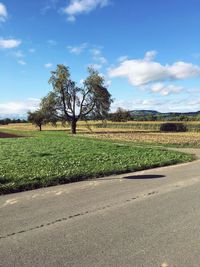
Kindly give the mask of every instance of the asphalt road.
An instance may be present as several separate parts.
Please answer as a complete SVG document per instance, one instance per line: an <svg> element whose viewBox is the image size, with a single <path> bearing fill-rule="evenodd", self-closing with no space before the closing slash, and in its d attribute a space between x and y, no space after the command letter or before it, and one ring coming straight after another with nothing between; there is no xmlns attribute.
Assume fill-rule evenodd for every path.
<svg viewBox="0 0 200 267"><path fill-rule="evenodd" d="M78 266L96 267L100 266L163 267L200 267L200 159L191 163L128 174L108 177L95 180L31 191L12 195L0 196L0 267L13 266L17 267L46 266L50 267L63 266ZM200 150L189 150L194 153L200 156Z"/></svg>

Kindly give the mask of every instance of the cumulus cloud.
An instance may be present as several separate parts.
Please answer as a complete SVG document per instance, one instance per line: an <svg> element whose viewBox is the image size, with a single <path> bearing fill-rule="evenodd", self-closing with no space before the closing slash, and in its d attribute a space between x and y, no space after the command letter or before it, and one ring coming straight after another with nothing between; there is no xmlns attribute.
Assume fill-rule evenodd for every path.
<svg viewBox="0 0 200 267"><path fill-rule="evenodd" d="M0 116L9 115L23 115L27 113L29 111L35 111L39 106L40 100L38 99L30 98L24 101L14 102L0 103Z"/></svg>
<svg viewBox="0 0 200 267"><path fill-rule="evenodd" d="M6 6L2 3L0 1L0 22L5 22L8 17L8 14Z"/></svg>
<svg viewBox="0 0 200 267"><path fill-rule="evenodd" d="M157 82L169 80L181 80L189 78L196 77L200 76L200 67L191 63L187 63L182 61L176 62L171 65L163 65L153 60L156 54L157 53L153 51L151 51L146 53L144 59L140 59L126 60L120 63L120 65L109 70L109 77L123 77L128 79L130 83L134 86L142 86L152 82Z"/></svg>
<svg viewBox="0 0 200 267"><path fill-rule="evenodd" d="M163 83L156 83L150 86L151 91L155 93L159 93L164 96L166 96L173 93L178 93L182 92L184 88L180 86L172 85L174 84L166 85Z"/></svg>
<svg viewBox="0 0 200 267"><path fill-rule="evenodd" d="M102 8L110 4L110 0L71 0L69 4L66 8L63 9L63 12L68 15L68 21L70 21L72 22L76 20L76 16L82 14L86 13L85 14L89 13L95 9L99 7L100 8Z"/></svg>
<svg viewBox="0 0 200 267"><path fill-rule="evenodd" d="M158 51L153 50L151 51L147 51L145 54L144 60L146 61L150 61L154 60L155 56L156 58L157 52Z"/></svg>
<svg viewBox="0 0 200 267"><path fill-rule="evenodd" d="M13 39L0 39L0 48L3 49L10 49L18 47L21 43L21 40Z"/></svg>
<svg viewBox="0 0 200 267"><path fill-rule="evenodd" d="M77 55L81 54L88 46L88 44L87 43L83 43L77 46L68 46L67 49L68 49L70 53Z"/></svg>
<svg viewBox="0 0 200 267"><path fill-rule="evenodd" d="M45 66L44 67L48 69L54 66L53 65L52 63L47 63L43 65Z"/></svg>

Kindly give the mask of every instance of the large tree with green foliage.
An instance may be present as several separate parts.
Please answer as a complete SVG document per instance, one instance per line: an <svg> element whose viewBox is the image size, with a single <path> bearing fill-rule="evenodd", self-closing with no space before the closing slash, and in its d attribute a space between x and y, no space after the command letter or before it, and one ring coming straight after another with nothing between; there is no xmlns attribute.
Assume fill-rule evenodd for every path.
<svg viewBox="0 0 200 267"><path fill-rule="evenodd" d="M89 75L83 83L83 87L78 87L75 82L71 80L70 75L69 68L63 65L57 65L57 69L51 72L51 76L48 82L52 85L53 89L47 96L42 99L41 104L41 108L48 114L49 118L54 117L63 122L68 122L71 126L71 130L72 134L76 134L77 122L79 119L87 120L90 115L96 116L100 116L101 118L105 118L109 111L112 100L111 95L108 91L105 85L105 81L103 77L97 71L92 68L88 68Z"/></svg>

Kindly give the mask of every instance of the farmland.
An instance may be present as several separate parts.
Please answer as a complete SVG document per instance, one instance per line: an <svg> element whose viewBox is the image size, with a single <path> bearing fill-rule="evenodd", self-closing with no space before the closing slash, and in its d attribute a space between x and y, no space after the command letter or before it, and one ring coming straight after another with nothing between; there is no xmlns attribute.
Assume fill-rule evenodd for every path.
<svg viewBox="0 0 200 267"><path fill-rule="evenodd" d="M78 124L78 134L87 137L106 140L116 140L118 141L144 144L168 146L189 147L200 147L200 122L184 122L188 129L188 132L176 133L163 133L159 132L160 126L163 122L117 122L111 122L93 121L86 123L81 120ZM33 135L37 134L36 127L28 123L24 124L9 124L11 125L0 126L0 131L7 131L16 133L20 134ZM42 126L45 131L62 131L64 130L69 133L70 131L69 125L64 128L59 124L56 128L49 125Z"/></svg>
<svg viewBox="0 0 200 267"><path fill-rule="evenodd" d="M188 147L199 148L200 146L200 134L191 132L187 133L170 133L148 132L143 131L145 132L140 131L142 132L114 132L100 133L90 134L89 136L94 138L101 139L109 140L124 141L128 142L144 144L148 144L153 146L156 145L172 147Z"/></svg>
<svg viewBox="0 0 200 267"><path fill-rule="evenodd" d="M139 145L134 142L126 142L124 135L131 141L129 134L134 134L128 132L123 135L123 139L119 131L116 133L111 132L108 134L103 133L105 129L96 128L98 132L94 132L94 125L90 130L83 125L79 125L80 134L76 136L72 136L60 126L53 128L50 126L46 126L45 131L40 132L35 130L32 125L28 124L23 125L17 124L15 125L1 126L0 131L25 136L25 138L0 138L0 159L1 163L0 168L0 194L15 192L53 185L78 181L94 177L98 177L107 175L140 170L184 162L192 160L192 156L147 145L142 143ZM119 141L111 140L119 138Z"/></svg>

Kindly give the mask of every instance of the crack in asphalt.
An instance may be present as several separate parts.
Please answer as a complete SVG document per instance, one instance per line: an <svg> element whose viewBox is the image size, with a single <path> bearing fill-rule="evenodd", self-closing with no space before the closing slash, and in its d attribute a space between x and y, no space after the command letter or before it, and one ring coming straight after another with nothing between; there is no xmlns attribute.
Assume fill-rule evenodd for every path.
<svg viewBox="0 0 200 267"><path fill-rule="evenodd" d="M103 206L93 210L87 211L82 212L58 219L55 220L51 222L46 223L33 227L29 228L25 230L22 230L15 232L2 236L0 236L0 240L3 239L5 239L16 235L25 233L39 229L53 225L59 223L70 220L71 219L89 214L91 214L97 212L114 207L120 204L124 204L128 202L130 202L129 203L139 199L149 197L151 196L159 193L159 191L151 191L153 192L149 192L140 196L133 197L129 199L122 201L124 202L119 202L113 203L110 205Z"/></svg>

